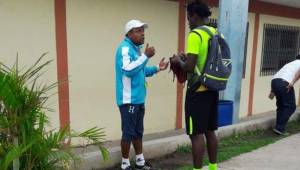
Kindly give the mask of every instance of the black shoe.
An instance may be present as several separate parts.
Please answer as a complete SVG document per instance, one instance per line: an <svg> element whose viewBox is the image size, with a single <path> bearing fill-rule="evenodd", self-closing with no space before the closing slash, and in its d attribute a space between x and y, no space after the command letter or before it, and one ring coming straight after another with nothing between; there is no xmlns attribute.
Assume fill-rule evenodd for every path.
<svg viewBox="0 0 300 170"><path fill-rule="evenodd" d="M276 134L284 136L288 136L289 134L290 133L284 132L283 132L275 128L273 130Z"/></svg>
<svg viewBox="0 0 300 170"><path fill-rule="evenodd" d="M135 169L138 170L154 170L149 162L145 162L145 164L143 166L135 165Z"/></svg>
<svg viewBox="0 0 300 170"><path fill-rule="evenodd" d="M129 166L124 169L120 168L120 170L132 170L134 169L130 166Z"/></svg>

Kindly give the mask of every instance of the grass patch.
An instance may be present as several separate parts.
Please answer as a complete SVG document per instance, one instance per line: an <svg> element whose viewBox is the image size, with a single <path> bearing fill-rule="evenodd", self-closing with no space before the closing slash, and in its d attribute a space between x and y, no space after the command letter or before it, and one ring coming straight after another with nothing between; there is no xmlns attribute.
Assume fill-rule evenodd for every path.
<svg viewBox="0 0 300 170"><path fill-rule="evenodd" d="M268 129L269 130L260 130L250 131L243 133L234 134L228 137L223 138L219 140L218 153L218 162L221 162L229 159L233 157L259 148L275 142L280 139L281 139L287 136L279 136L275 134L274 134L272 130ZM291 135L300 132L300 126L299 122L295 121L288 123L287 127L288 131ZM183 145L178 147L176 151L176 152L183 153L191 153L191 145ZM192 169L192 166L183 166L178 170L188 170ZM207 155L204 160L204 165L205 165L209 164L208 163Z"/></svg>
<svg viewBox="0 0 300 170"><path fill-rule="evenodd" d="M191 150L191 145L190 144L186 144L184 145L180 145L176 148L176 152L183 153L191 153L192 149Z"/></svg>

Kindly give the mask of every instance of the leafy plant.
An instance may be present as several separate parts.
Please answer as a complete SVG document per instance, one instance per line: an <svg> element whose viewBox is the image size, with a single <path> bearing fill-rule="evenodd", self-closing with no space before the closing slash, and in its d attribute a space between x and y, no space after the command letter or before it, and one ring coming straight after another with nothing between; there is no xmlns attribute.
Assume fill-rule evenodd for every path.
<svg viewBox="0 0 300 170"><path fill-rule="evenodd" d="M84 138L98 146L104 158L108 159L108 152L103 146L104 136L105 138L104 130L101 128L94 127L81 133L75 132L70 130L69 126L63 128L58 130L54 130L46 131L46 127L49 122L48 118L45 112L52 110L45 106L47 101L51 95L48 94L57 87L59 83L54 83L50 85L42 84L38 84L38 80L43 74L43 69L51 63L51 61L41 62L47 53L44 53L32 66L25 70L19 69L18 58L12 69L0 62L0 170L14 169L39 170L67 169L73 163L77 163L80 159L73 154L69 142L73 138Z"/></svg>

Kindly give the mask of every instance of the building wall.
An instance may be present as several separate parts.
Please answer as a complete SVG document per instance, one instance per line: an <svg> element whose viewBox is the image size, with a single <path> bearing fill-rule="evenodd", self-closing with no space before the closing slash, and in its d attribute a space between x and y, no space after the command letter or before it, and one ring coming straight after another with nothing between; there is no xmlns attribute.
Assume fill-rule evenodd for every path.
<svg viewBox="0 0 300 170"><path fill-rule="evenodd" d="M272 77L273 76L260 76L260 70L262 54L263 32L263 27L265 23L271 24L275 24L300 27L300 20L281 17L272 16L268 15L260 15L259 31L258 40L257 56L255 72L255 78L253 104L253 113L262 113L268 111L275 110L275 100L270 100L267 98L270 90L270 84ZM298 101L299 87L299 82L294 85L296 97L296 101Z"/></svg>
<svg viewBox="0 0 300 170"><path fill-rule="evenodd" d="M254 34L254 30L255 14L253 13L249 13L248 15L248 19L249 27L248 34L247 47L244 48L247 48L246 60L245 70L245 77L242 79L241 88L239 113L239 117L242 118L242 117L246 117L248 113L248 104L249 98L250 78L251 67L252 52L253 38ZM212 13L211 18L213 18L217 19L219 15L219 8L214 7L212 8L211 9ZM243 56L242 56L240 57L245 57Z"/></svg>
<svg viewBox="0 0 300 170"><path fill-rule="evenodd" d="M130 19L139 19L149 24L149 28L145 32L146 39L145 41L156 48L156 55L148 62L153 65L157 65L162 57L169 58L172 54L177 52L178 36L178 2L161 0L152 1L144 0L129 0L125 1L115 0L108 1L90 0L85 1L79 0L67 1L67 22L68 52L70 83L70 113L72 129L78 130L82 130L93 126L104 127L107 135L107 139L116 139L120 138L121 132L120 114L115 101L115 74L114 70L115 52L118 45L124 38L124 25ZM154 77L148 79L148 91L146 103L145 126L145 134L175 129L176 89L176 83L172 81L172 74L165 71Z"/></svg>
<svg viewBox="0 0 300 170"><path fill-rule="evenodd" d="M252 48L253 42L254 30L255 14L251 13L248 14L248 19L249 27L248 34L247 47L244 48L247 48L246 60L245 70L245 76L246 77L242 78L240 99L239 116L240 118L245 117L247 116L248 112L249 91L250 81L250 70L252 55ZM214 7L211 11L212 11L212 18L218 18L219 14L219 8ZM240 57L245 57L243 56L242 56Z"/></svg>
<svg viewBox="0 0 300 170"><path fill-rule="evenodd" d="M54 1L52 0L43 1L39 0L28 0L24 1L14 0L0 0L0 17L1 25L0 38L1 36L0 45L0 61L6 65L11 66L15 63L17 54L18 54L19 66L27 68L30 66L40 57L42 53L48 52L44 61L53 60L50 66L45 69L45 74L41 77L40 82L49 84L57 81L56 62L55 26L54 7ZM58 99L57 94L51 98L47 104L47 106L54 109L54 112L47 112L51 122L50 129L59 127ZM58 91L55 90L48 94Z"/></svg>
<svg viewBox="0 0 300 170"><path fill-rule="evenodd" d="M247 116L248 112L249 93L250 85L250 74L251 70L252 54L253 41L254 33L255 13L249 13L248 16L248 24L249 22L248 34L247 47L244 48L247 48L246 60L245 70L245 76L242 80L241 87L240 108L239 115L240 118L245 117Z"/></svg>

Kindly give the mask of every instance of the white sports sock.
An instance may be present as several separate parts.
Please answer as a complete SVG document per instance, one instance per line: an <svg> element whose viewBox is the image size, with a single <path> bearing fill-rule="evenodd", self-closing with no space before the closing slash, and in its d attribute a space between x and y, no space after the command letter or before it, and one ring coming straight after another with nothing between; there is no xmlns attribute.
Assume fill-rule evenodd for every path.
<svg viewBox="0 0 300 170"><path fill-rule="evenodd" d="M122 158L121 168L124 169L128 167L129 165L130 167L130 163L129 158L125 159L127 158Z"/></svg>
<svg viewBox="0 0 300 170"><path fill-rule="evenodd" d="M141 166L143 166L145 164L145 160L143 154L138 154L140 155L136 155L136 165Z"/></svg>

